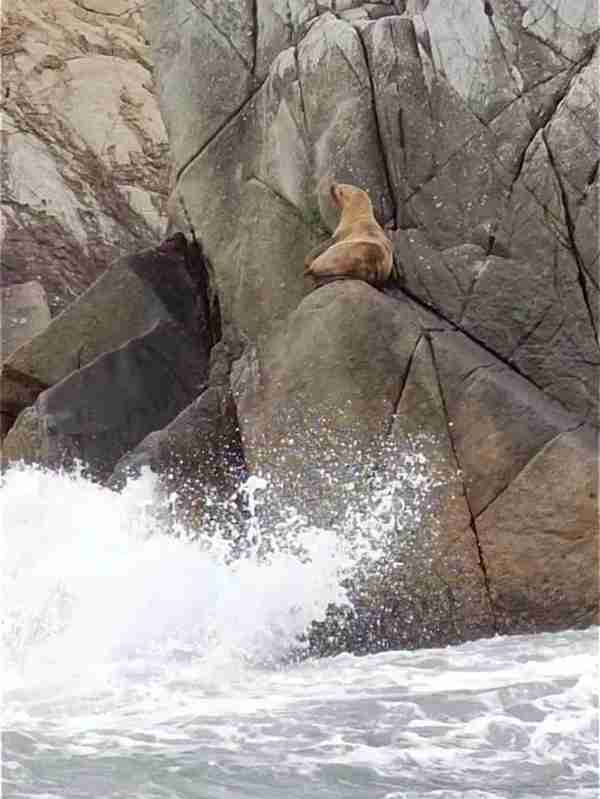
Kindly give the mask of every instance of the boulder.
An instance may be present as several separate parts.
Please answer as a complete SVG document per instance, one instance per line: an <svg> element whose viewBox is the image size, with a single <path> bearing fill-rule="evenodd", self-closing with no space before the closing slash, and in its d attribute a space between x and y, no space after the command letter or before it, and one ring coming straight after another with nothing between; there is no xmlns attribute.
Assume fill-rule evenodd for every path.
<svg viewBox="0 0 600 799"><path fill-rule="evenodd" d="M180 325L173 320L159 320L149 331L129 341L119 348L98 357L39 395L34 405L23 410L3 443L4 462L24 461L37 463L53 467L68 467L76 460L81 461L89 475L95 479L104 480L110 475L118 460L152 431L163 427L200 394L207 382L207 360L203 346Z"/></svg>
<svg viewBox="0 0 600 799"><path fill-rule="evenodd" d="M3 362L18 348L44 330L51 320L45 291L38 281L31 282L12 285L1 289L1 358Z"/></svg>
<svg viewBox="0 0 600 799"><path fill-rule="evenodd" d="M180 323L195 340L204 360L208 358L210 339L210 309L207 305L206 288L198 283L204 264L201 254L194 246L188 246L183 236L179 235L160 246L122 259L106 272L74 303L53 320L44 331L12 354L2 367L2 412L14 414L35 401L35 391L56 384L100 355L116 348L147 331L160 320ZM193 277L189 272L193 263L196 269ZM23 393L23 384L27 383L27 391Z"/></svg>
<svg viewBox="0 0 600 799"><path fill-rule="evenodd" d="M519 506L504 517L502 498L514 492L525 508L527 492L541 499L539 533L546 548L552 545L545 529L565 517L565 536L582 538L576 561L582 571L581 588L551 594L555 616L563 627L589 620L597 564L588 552L596 539L593 438L576 434L579 420L514 369L456 329L438 325L399 292L387 297L361 281L339 281L313 291L273 336L262 339L235 364L231 378L249 470L270 480L272 505L282 513L294 508L315 523L349 531L367 517L385 557L355 578L349 588L355 604L351 617L339 611L314 631L313 650L330 653L350 645L357 651L371 651L392 646L440 645L512 629L549 629L550 599L523 603L521 615L510 609L511 592L519 597L521 574L505 552L498 562L498 588L494 588L494 553L503 549L493 538L495 529L518 535ZM575 469L576 487L552 492L551 480L569 481L557 468L562 448L544 465L556 441L568 442L569 459L581 458L582 466ZM545 573L557 587L569 584L571 566L558 556L549 558Z"/></svg>
<svg viewBox="0 0 600 799"><path fill-rule="evenodd" d="M48 388L48 385L5 364L1 367L2 371L2 394L0 398L1 438L3 438L10 429L23 409L33 404L41 392Z"/></svg>

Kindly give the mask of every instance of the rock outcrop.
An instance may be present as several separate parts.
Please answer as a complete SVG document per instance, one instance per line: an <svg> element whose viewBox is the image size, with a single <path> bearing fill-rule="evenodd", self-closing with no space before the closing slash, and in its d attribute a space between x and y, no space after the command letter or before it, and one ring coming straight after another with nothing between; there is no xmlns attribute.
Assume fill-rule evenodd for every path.
<svg viewBox="0 0 600 799"><path fill-rule="evenodd" d="M178 172L173 206L184 229L190 222L201 236L216 271L226 324L233 324L253 341L294 310L306 290L297 263L320 234L312 189L325 172L369 190L381 223L394 230L400 285L581 417L595 424L598 410L597 374L600 361L597 339L598 273L597 204L598 182L598 17L590 4L506 0L489 4L460 0L405 4L266 2L256 6L239 0L225 14L179 0L152 0L147 10L166 119ZM208 50L200 68L194 68L187 42L202 42ZM184 75L189 98L168 90L178 76ZM225 104L216 88L230 79L236 87ZM190 126L185 122L192 109L200 109Z"/></svg>
<svg viewBox="0 0 600 799"><path fill-rule="evenodd" d="M447 643L497 631L524 631L593 622L597 609L597 456L594 430L460 331L421 319L415 303L401 296L388 297L360 281L341 281L311 292L278 330L246 353L233 370L232 382L249 470L269 477L279 503L302 510L313 522L329 527L344 523L348 509L355 510L374 485L396 485L398 531L389 542L382 570L369 578L366 592L358 599L365 626L375 626L381 641ZM409 456L419 454L428 483L414 500L417 517L406 524L414 463ZM416 546L409 526L419 529ZM360 630L360 616L352 622Z"/></svg>
<svg viewBox="0 0 600 799"><path fill-rule="evenodd" d="M340 488L368 470L388 480L402 451L419 435L436 479L431 496L432 513L421 528L422 566L408 579L400 547L385 577L374 576L359 603L381 640L442 641L490 632L547 629L596 619L596 490L587 482L597 474L595 436L598 408L598 212L598 18L590 4L504 0L476 3L466 0L395 3L232 2L225 11L177 0L150 0L146 13L177 176L171 207L176 224L201 236L216 273L225 330L248 343L231 375L248 469L270 474L281 493L332 524L350 499ZM301 268L303 256L333 223L318 218L314 185L325 173L367 189L394 244L397 282L387 297L361 284L335 284L308 295ZM201 71L192 57L198 47L204 48Z"/></svg>
<svg viewBox="0 0 600 799"><path fill-rule="evenodd" d="M192 524L242 526L237 488L246 473L269 477L271 496L262 513L268 532L290 508L316 524L370 537L378 554L347 583L354 610L335 608L310 634L315 653L443 644L489 634L557 629L598 622L598 263L598 44L600 24L590 3L526 0L397 2L240 0L219 4L181 0L148 0L145 11L176 174L169 221L182 233L157 250L127 259L108 272L40 335L10 356L1 378L13 408L25 408L5 441L4 454L56 464L83 457L96 477L116 486L145 465L157 471L166 490L181 489L183 516ZM396 279L381 291L358 281L338 281L310 292L302 274L304 257L336 224L321 218L313 189L324 174L366 188L394 247ZM109 0L90 0L86 15L105 9Z"/></svg>
<svg viewBox="0 0 600 799"><path fill-rule="evenodd" d="M2 281L5 285L38 279L44 288L53 314L63 309L117 258L158 242L164 233L166 201L169 189L170 173L166 135L158 108L150 58L144 35L140 4L131 0L54 0L51 4L34 0L13 0L2 8L2 200Z"/></svg>

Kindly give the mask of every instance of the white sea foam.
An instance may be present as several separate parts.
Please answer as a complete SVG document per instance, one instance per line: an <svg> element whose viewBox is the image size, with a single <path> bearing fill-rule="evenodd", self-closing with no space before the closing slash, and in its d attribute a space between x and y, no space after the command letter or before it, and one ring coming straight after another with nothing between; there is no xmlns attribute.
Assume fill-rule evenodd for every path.
<svg viewBox="0 0 600 799"><path fill-rule="evenodd" d="M286 657L309 622L323 615L328 602L345 600L339 580L355 563L380 556L373 543L398 526L391 522L394 486L384 485L366 513L354 514L355 536L311 528L298 513L279 525L276 539L268 542L251 519L246 555L234 558L227 538L163 534L150 473L115 494L75 474L58 474L34 468L9 469L0 490L2 504L4 745L3 777L6 795L90 799L127 796L132 799L207 797L291 799L304 795L352 799L596 799L598 793L598 630L484 640L445 649L385 653L359 658L348 654L286 666ZM268 499L266 486L257 480L247 486L256 507Z"/></svg>
<svg viewBox="0 0 600 799"><path fill-rule="evenodd" d="M79 474L58 474L32 467L9 470L0 493L3 506L3 566L4 652L10 687L25 682L30 687L40 681L70 679L121 661L130 670L152 668L155 662L185 662L200 656L220 669L225 661L274 662L283 657L312 620L322 617L328 603L345 601L339 579L352 560L348 548L333 533L306 526L295 534L293 552L282 543L272 542L268 554L262 553L255 525L248 531L254 542L243 557L232 559L230 540L217 537L193 539L182 530L178 537L161 533L155 512L154 479L149 471L118 494L88 481ZM256 480L247 488L253 499L265 486Z"/></svg>

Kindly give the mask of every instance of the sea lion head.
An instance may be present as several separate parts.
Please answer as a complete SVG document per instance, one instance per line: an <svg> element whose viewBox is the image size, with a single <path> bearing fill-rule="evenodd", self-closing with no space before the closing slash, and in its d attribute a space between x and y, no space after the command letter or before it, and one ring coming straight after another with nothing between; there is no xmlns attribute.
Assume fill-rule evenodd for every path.
<svg viewBox="0 0 600 799"><path fill-rule="evenodd" d="M335 207L344 213L351 216L356 216L373 213L371 201L367 192L350 184L344 184L332 182L330 190L331 200Z"/></svg>

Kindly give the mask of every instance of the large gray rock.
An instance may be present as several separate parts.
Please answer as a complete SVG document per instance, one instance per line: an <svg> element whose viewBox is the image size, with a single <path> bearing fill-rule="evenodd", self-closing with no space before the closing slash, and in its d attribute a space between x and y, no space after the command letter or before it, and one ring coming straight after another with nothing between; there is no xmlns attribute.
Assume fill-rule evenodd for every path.
<svg viewBox="0 0 600 799"><path fill-rule="evenodd" d="M312 191L324 172L361 185L370 191L380 221L396 227L398 264L405 287L531 379L534 383L583 419L594 421L597 413L597 309L599 296L596 183L599 152L595 126L600 106L596 87L598 22L588 5L538 2L473 4L468 0L426 3L334 4L258 2L253 24L245 0L231 4L226 16L204 5L186 22L206 34L210 54L201 71L192 66L184 47L163 48L163 39L174 22L158 25L158 15L189 13L185 2L152 0L150 18L156 56L165 74L186 74L188 84L202 81L195 104L164 88L165 119L177 129L171 142L181 169L171 206L182 228L190 223L201 232L217 274L226 326L234 325L253 341L292 311L303 296L302 257L321 235ZM247 75L242 61L252 61L258 87L237 76L240 96L221 103L219 85L233 74L224 67L224 51L238 49L241 74ZM255 28L252 59L240 42L247 27ZM211 48L213 28L228 34ZM195 154L180 140L195 135ZM186 127L184 116L193 112L195 120Z"/></svg>
<svg viewBox="0 0 600 799"><path fill-rule="evenodd" d="M418 322L408 309L404 319L398 313L395 301L361 281L343 281L320 288L308 295L276 335L263 339L257 349L249 351L235 366L232 381L247 462L250 469L275 480L283 499L292 500L313 511L315 520L326 523L340 513L341 489L361 468L366 470L381 453L381 446L391 423L403 378L420 333Z"/></svg>
<svg viewBox="0 0 600 799"><path fill-rule="evenodd" d="M539 451L507 487L475 521L486 569L499 632L529 632L541 629L552 630L598 623L598 446L596 432L587 426L555 436Z"/></svg>
<svg viewBox="0 0 600 799"><path fill-rule="evenodd" d="M69 467L76 459L81 461L89 474L96 479L104 479L110 475L118 460L152 431L163 427L201 393L207 378L207 361L203 350L184 328L175 322L160 320L149 332L131 340L118 349L100 356L41 394L33 406L24 410L3 443L4 462L25 461L56 467Z"/></svg>
<svg viewBox="0 0 600 799"><path fill-rule="evenodd" d="M557 627L590 620L590 593L595 566L588 554L597 531L590 521L597 499L581 487L555 498L548 485L561 478L553 452L592 463L592 448L574 433L584 420L596 423L598 404L598 207L597 67L600 24L590 3L528 0L473 3L469 0L379 3L260 0L254 7L252 81L236 60L237 90L215 108L225 80L223 41L214 46L199 69L189 59L185 44L165 50L158 25L151 23L154 50L165 74L187 75L190 86L214 83L217 91L192 109L179 107L174 95L163 103L168 124L174 129L193 112L201 116L172 138L179 169L172 203L173 223L200 231L216 273L226 331L247 337L248 345L232 374L246 460L251 471L272 475L281 494L327 522L337 524L348 503L359 501L374 474L391 477L419 440L426 463L439 478L412 534L391 548L387 567L356 588L361 618L352 622L360 648L456 640L493 631ZM331 284L306 297L302 258L332 222L320 219L312 189L325 172L368 189L379 219L394 240L399 284L387 297L361 284ZM551 521L579 532L568 566L553 555L546 558L559 590L553 614L549 594L540 589L539 603L522 591L522 575L502 547L502 539L519 541L520 507L529 489L534 497L548 491L548 503L537 517L541 551L549 550ZM247 23L247 4L240 0L228 9L229 46ZM202 4L190 25L222 27L223 11ZM186 13L187 0L152 0L150 18L160 9ZM581 589L566 590L576 568L582 569ZM512 515L502 502L514 490L516 501Z"/></svg>
<svg viewBox="0 0 600 799"><path fill-rule="evenodd" d="M3 362L17 349L45 329L50 322L50 313L45 292L42 286L36 280L27 283L15 284L1 289L1 307L0 324L1 336L0 359Z"/></svg>
<svg viewBox="0 0 600 799"><path fill-rule="evenodd" d="M577 478L577 487L554 494L549 487L554 479L568 482L568 470L557 472L557 458L544 455L551 443L565 436L572 460L580 456L584 465L573 473L593 472L594 439L569 436L579 422L516 371L456 330L440 330L434 319L421 318L406 299L387 297L362 282L345 281L323 286L307 297L276 334L262 341L236 364L232 378L248 468L270 479L272 494L285 507L294 507L319 524L343 526L349 510L360 512L373 484L397 485L400 502L386 564L354 586L357 615L352 621L355 639L368 649L392 645L422 645L462 640L498 630L547 628L592 620L590 598L597 567L589 552L597 536L595 491ZM562 568L560 557L552 557L547 565L556 585L567 585L573 568L582 570L581 591L574 585L571 593L555 594L553 615L544 610L551 600L522 604L516 614L506 596L520 591L521 572L510 558L510 539L521 536L519 512L489 517L493 508L502 507L502 498L514 491L525 506L528 489L533 497L547 493L542 507L531 516L541 520L539 534L544 547L552 546L545 530L553 522L576 530L580 543L570 551L571 561ZM326 652L349 643L332 621L318 640L330 639ZM497 541L493 539L495 527L502 529ZM576 595L586 611L577 610ZM369 627L380 631L371 639ZM480 520L486 535L480 538Z"/></svg>

